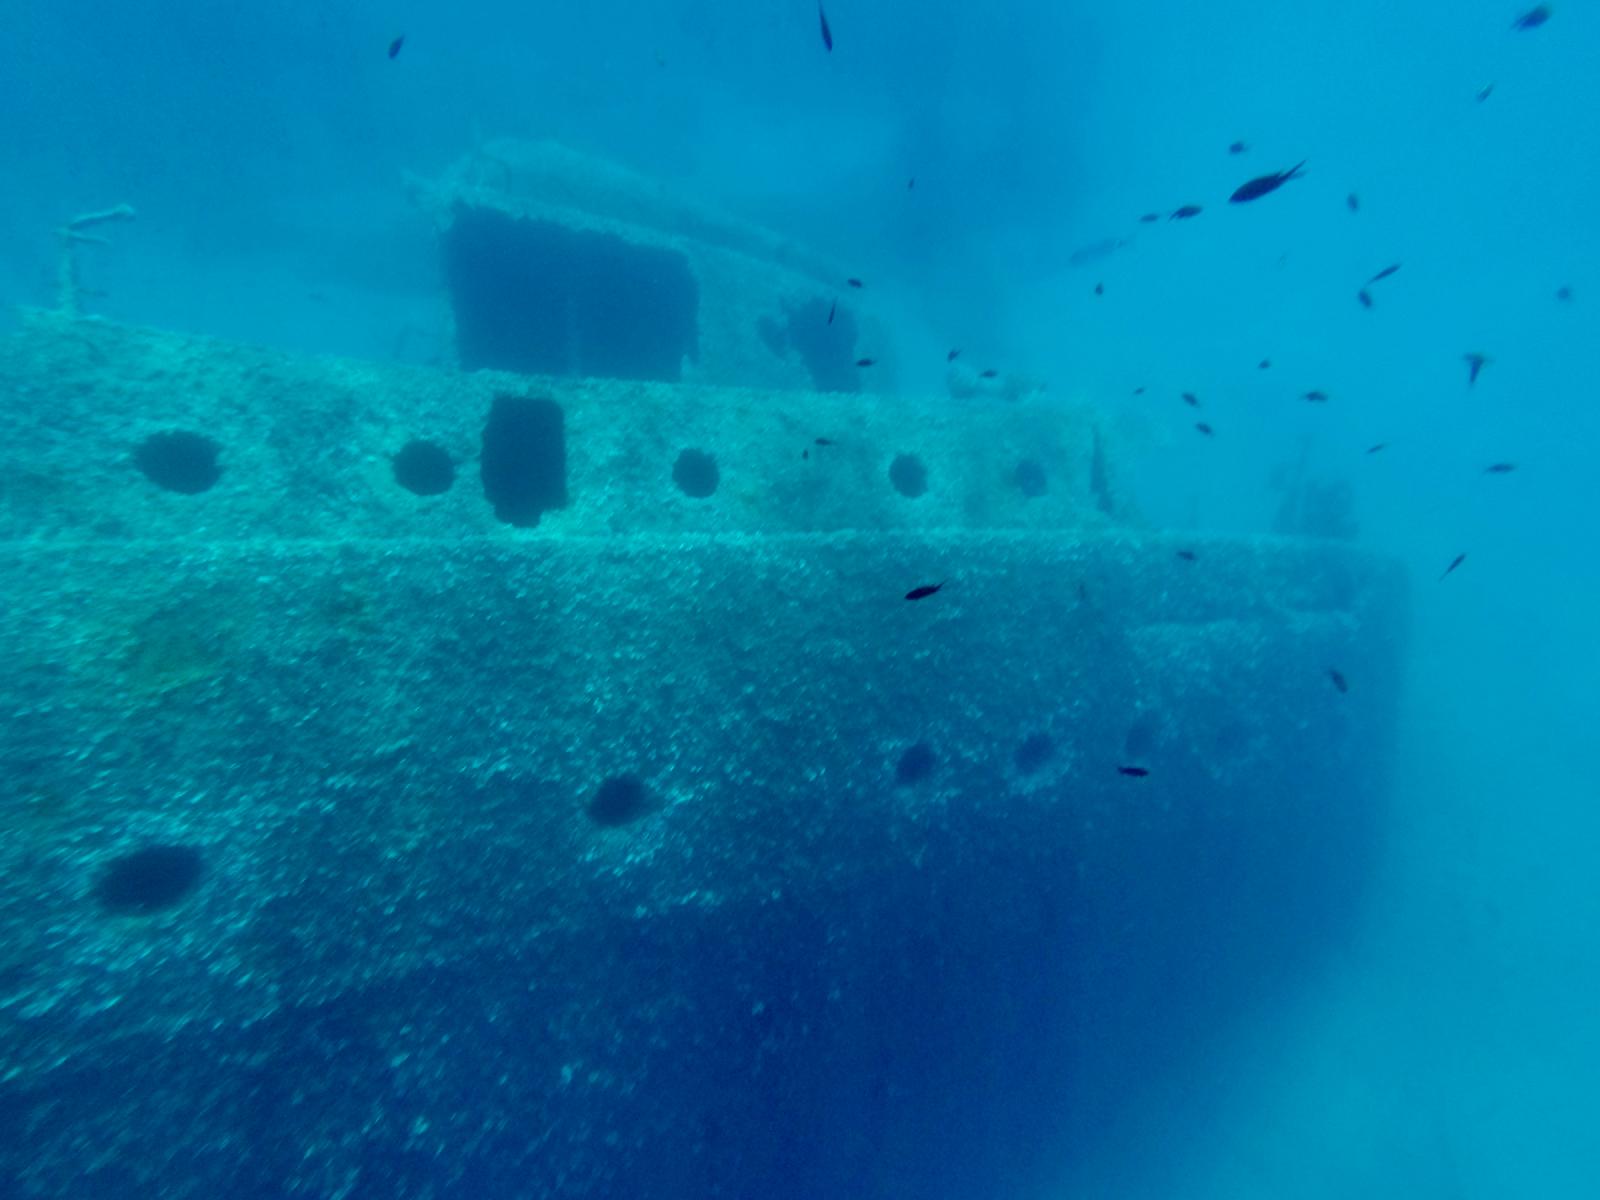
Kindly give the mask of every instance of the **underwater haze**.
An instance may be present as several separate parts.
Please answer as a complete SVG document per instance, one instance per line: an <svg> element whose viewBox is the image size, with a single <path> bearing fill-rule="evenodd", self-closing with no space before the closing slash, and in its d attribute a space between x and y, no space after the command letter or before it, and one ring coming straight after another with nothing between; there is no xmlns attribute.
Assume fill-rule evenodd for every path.
<svg viewBox="0 0 1600 1200"><path fill-rule="evenodd" d="M1303 975L1179 1057L1102 1128L1062 1121L1060 1179L972 1195L1099 1198L1600 1197L1600 698L1600 386L1600 8L1584 2L1310 0L1306 3L830 0L826 45L815 0L588 0L579 4L341 0L7 1L0 21L0 302L9 312L56 302L59 227L74 215L126 203L138 211L80 254L87 310L109 321L202 334L293 352L449 368L450 314L436 228L408 191L493 138L552 139L814 248L864 282L894 340L894 392L940 412L954 404L947 357L1044 382L1044 397L1088 404L1113 434L1122 482L1143 523L1198 538L1278 533L1326 536L1401 562L1410 582L1410 626L1376 866L1360 862L1358 929L1327 941ZM1241 184L1299 167L1261 196L1230 202ZM1037 656L1073 656L1073 644L1041 644Z"/></svg>

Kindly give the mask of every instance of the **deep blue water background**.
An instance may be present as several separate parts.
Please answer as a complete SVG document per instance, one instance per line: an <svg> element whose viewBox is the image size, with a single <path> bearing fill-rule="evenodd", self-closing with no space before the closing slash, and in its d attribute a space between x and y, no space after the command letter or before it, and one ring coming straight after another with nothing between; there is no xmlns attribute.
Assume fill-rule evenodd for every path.
<svg viewBox="0 0 1600 1200"><path fill-rule="evenodd" d="M941 404L946 346L1049 379L1051 391L1093 398L1119 430L1134 498L1155 523L1248 533L1271 527L1273 470L1306 454L1311 473L1352 483L1361 542L1401 557L1415 572L1415 621L1391 834L1366 932L1309 987L1188 1066L1062 1192L1089 1196L1583 1196L1600 1194L1600 927L1599 642L1600 394L1591 364L1600 345L1600 11L1562 2L1542 29L1514 32L1515 3L1209 3L834 2L835 51L823 52L811 0L567 4L439 3L6 0L0 29L0 303L51 301L56 227L69 214L127 201L141 214L88 263L94 311L119 319L357 357L425 356L443 316L435 241L399 186L404 170L432 176L485 136L551 137L617 160L818 246L867 279L897 324L902 384ZM1252 206L1222 203L1244 178L1307 159L1306 177ZM1074 268L1071 252L1108 236L1132 241L1100 262ZM1138 225L1140 212L1204 203L1196 221ZM1364 310L1354 298L1364 279L1391 262L1404 263ZM1179 392L1199 394L1217 437L1197 438ZM1463 352L1494 358L1469 389ZM1497 459L1520 464L1509 477L1482 474ZM1462 550L1469 558L1442 584L1435 577Z"/></svg>

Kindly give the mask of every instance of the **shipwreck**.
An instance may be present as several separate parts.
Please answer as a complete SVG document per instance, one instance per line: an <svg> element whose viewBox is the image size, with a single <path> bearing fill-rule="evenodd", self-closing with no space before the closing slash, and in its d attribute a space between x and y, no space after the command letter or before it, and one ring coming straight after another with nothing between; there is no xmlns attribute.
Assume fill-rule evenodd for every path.
<svg viewBox="0 0 1600 1200"><path fill-rule="evenodd" d="M1343 543L1283 537L1183 539L1139 524L1119 492L1115 445L1092 407L1049 396L1007 405L856 391L861 338L888 336L833 266L771 234L702 212L647 181L551 148L499 144L413 191L436 219L459 361L447 369L296 355L56 310L32 310L0 344L0 630L0 805L0 1177L7 1195L876 1197L1026 1194L1188 1049L1310 966L1356 920L1381 821L1405 626L1398 567Z"/></svg>

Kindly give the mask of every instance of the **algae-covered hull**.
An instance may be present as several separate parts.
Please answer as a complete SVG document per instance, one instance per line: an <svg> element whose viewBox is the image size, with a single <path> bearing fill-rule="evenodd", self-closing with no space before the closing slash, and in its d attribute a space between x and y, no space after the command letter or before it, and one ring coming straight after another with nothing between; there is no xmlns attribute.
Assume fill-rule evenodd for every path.
<svg viewBox="0 0 1600 1200"><path fill-rule="evenodd" d="M1286 980L1352 919L1374 846L1398 676L1403 593L1394 567L1341 546L1281 539L1184 541L1119 525L1113 466L1089 412L1060 404L944 410L889 398L440 373L292 356L39 314L0 347L4 676L0 676L0 803L0 1171L16 1195L956 1196L1021 1194L1094 1139L1097 1123L1189 1046Z"/></svg>

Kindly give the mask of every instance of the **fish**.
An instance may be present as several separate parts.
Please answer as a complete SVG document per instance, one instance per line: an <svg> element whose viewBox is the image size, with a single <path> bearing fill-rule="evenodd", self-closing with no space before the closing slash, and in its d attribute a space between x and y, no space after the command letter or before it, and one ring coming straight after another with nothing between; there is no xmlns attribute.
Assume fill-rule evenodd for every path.
<svg viewBox="0 0 1600 1200"><path fill-rule="evenodd" d="M1188 219L1200 214L1202 210L1202 206L1194 204L1186 204L1175 210L1171 213L1168 219L1171 220Z"/></svg>
<svg viewBox="0 0 1600 1200"><path fill-rule="evenodd" d="M847 285L852 288L859 289L863 287L863 282L858 278L851 277L846 280Z"/></svg>
<svg viewBox="0 0 1600 1200"><path fill-rule="evenodd" d="M1161 218L1159 213L1144 213L1138 220L1143 223L1153 223L1159 221Z"/></svg>
<svg viewBox="0 0 1600 1200"><path fill-rule="evenodd" d="M1516 469L1516 464L1509 462L1497 462L1485 467L1485 474L1506 474L1510 473Z"/></svg>
<svg viewBox="0 0 1600 1200"><path fill-rule="evenodd" d="M830 306L827 319L827 324L832 325L836 312L836 307L837 303L835 300Z"/></svg>
<svg viewBox="0 0 1600 1200"><path fill-rule="evenodd" d="M1469 386L1475 384L1483 366L1492 361L1486 355L1476 352L1470 352L1462 355L1463 360L1469 365Z"/></svg>
<svg viewBox="0 0 1600 1200"><path fill-rule="evenodd" d="M1319 390L1312 390L1303 394L1303 399L1309 402L1318 403L1326 402L1329 398L1327 393Z"/></svg>
<svg viewBox="0 0 1600 1200"><path fill-rule="evenodd" d="M405 42L405 35L402 34L394 38L388 46L388 58L392 60L396 58L400 52Z"/></svg>
<svg viewBox="0 0 1600 1200"><path fill-rule="evenodd" d="M1364 452L1369 455L1377 453L1385 449L1388 444L1380 442L1372 445Z"/></svg>
<svg viewBox="0 0 1600 1200"><path fill-rule="evenodd" d="M1199 407L1200 403L1198 399L1193 393L1185 392L1181 397L1186 404L1192 407Z"/></svg>
<svg viewBox="0 0 1600 1200"><path fill-rule="evenodd" d="M1077 249L1069 255L1069 265L1079 267L1103 260L1128 244L1127 240L1111 237L1106 237Z"/></svg>
<svg viewBox="0 0 1600 1200"><path fill-rule="evenodd" d="M1096 284L1094 290L1094 294L1098 296L1103 296L1104 292L1104 286L1102 282Z"/></svg>
<svg viewBox="0 0 1600 1200"><path fill-rule="evenodd" d="M1551 17L1551 10L1548 4L1539 4L1521 15L1513 23L1511 27L1514 30L1531 30L1544 24Z"/></svg>
<svg viewBox="0 0 1600 1200"><path fill-rule="evenodd" d="M915 177L908 178L907 186L907 190L913 190L916 182Z"/></svg>
<svg viewBox="0 0 1600 1200"><path fill-rule="evenodd" d="M876 365L876 360L869 357L864 357L855 361L855 366L859 368L866 368Z"/></svg>
<svg viewBox="0 0 1600 1200"><path fill-rule="evenodd" d="M1555 297L1558 301L1567 302L1571 301L1573 294L1572 288L1567 285L1561 285L1555 293Z"/></svg>
<svg viewBox="0 0 1600 1200"><path fill-rule="evenodd" d="M1287 182L1300 176L1305 160L1287 170L1256 177L1239 186L1230 197L1230 203L1243 203L1257 199L1276 190Z"/></svg>
<svg viewBox="0 0 1600 1200"><path fill-rule="evenodd" d="M1131 765L1120 765L1116 768L1121 775L1132 777L1147 777L1150 773L1148 769L1143 767Z"/></svg>
<svg viewBox="0 0 1600 1200"><path fill-rule="evenodd" d="M1328 668L1328 675L1334 685L1341 694L1348 692L1348 684L1346 679L1341 672L1333 668Z"/></svg>
<svg viewBox="0 0 1600 1200"><path fill-rule="evenodd" d="M1147 389L1143 386L1138 386L1133 389L1133 394L1135 396L1144 394Z"/></svg>
<svg viewBox="0 0 1600 1200"><path fill-rule="evenodd" d="M1247 152L1249 148L1245 142L1241 141L1234 141L1228 148L1230 154L1235 155L1241 154Z"/></svg>
<svg viewBox="0 0 1600 1200"><path fill-rule="evenodd" d="M1457 555L1446 568L1439 578L1441 581L1459 567L1463 562L1466 556L1465 552Z"/></svg>
<svg viewBox="0 0 1600 1200"><path fill-rule="evenodd" d="M1208 437L1213 436L1214 431L1210 425L1199 421L1194 426L1195 430Z"/></svg>
<svg viewBox="0 0 1600 1200"><path fill-rule="evenodd" d="M980 379L995 379L998 375L998 371L993 368L989 368L980 372Z"/></svg>
<svg viewBox="0 0 1600 1200"><path fill-rule="evenodd" d="M826 50L830 53L833 48L833 38L828 20L821 4L819 2L818 9L821 37Z"/></svg>
<svg viewBox="0 0 1600 1200"><path fill-rule="evenodd" d="M807 460L809 459L809 450L802 450L802 459Z"/></svg>
<svg viewBox="0 0 1600 1200"><path fill-rule="evenodd" d="M1261 370L1269 369L1271 365L1270 360L1263 358L1258 364L1258 369L1263 369Z"/></svg>
<svg viewBox="0 0 1600 1200"><path fill-rule="evenodd" d="M1373 301L1369 292L1364 288L1357 292L1358 302L1364 307L1370 309L1373 305Z"/></svg>
<svg viewBox="0 0 1600 1200"><path fill-rule="evenodd" d="M1182 560L1189 562L1193 562L1197 561L1197 554L1191 550L1181 549L1175 552L1177 557Z"/></svg>
<svg viewBox="0 0 1600 1200"><path fill-rule="evenodd" d="M833 446L837 444L834 440L826 437L816 437L814 440L814 445L819 446Z"/></svg>
<svg viewBox="0 0 1600 1200"><path fill-rule="evenodd" d="M1378 272L1367 281L1369 285L1389 277L1396 273L1400 268L1402 264L1396 263L1386 267Z"/></svg>
<svg viewBox="0 0 1600 1200"><path fill-rule="evenodd" d="M1353 213L1358 211L1360 206L1360 201L1358 195L1352 192L1347 195L1346 200L1347 208Z"/></svg>
<svg viewBox="0 0 1600 1200"><path fill-rule="evenodd" d="M1480 89L1476 94L1476 100L1481 103L1489 98L1493 91L1495 86L1493 83L1489 83Z"/></svg>
<svg viewBox="0 0 1600 1200"><path fill-rule="evenodd" d="M917 586L907 593L904 598L909 601L914 601L922 599L937 593L944 585L944 581L937 584Z"/></svg>
<svg viewBox="0 0 1600 1200"><path fill-rule="evenodd" d="M958 347L957 349L952 349L947 352L947 362L952 362L960 355L961 351Z"/></svg>

